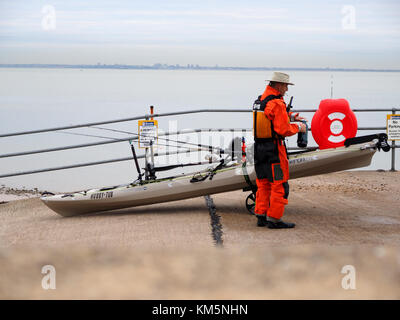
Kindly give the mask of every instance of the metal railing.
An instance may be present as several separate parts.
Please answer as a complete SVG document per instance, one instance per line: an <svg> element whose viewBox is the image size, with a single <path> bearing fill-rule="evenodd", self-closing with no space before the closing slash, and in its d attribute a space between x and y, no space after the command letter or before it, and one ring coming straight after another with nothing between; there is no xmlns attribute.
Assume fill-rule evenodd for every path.
<svg viewBox="0 0 400 320"><path fill-rule="evenodd" d="M93 127L99 125L117 123L138 120L160 117L175 116L180 115L200 113L245 113L252 112L252 109L199 109L195 110L155 114L147 114L135 117L112 120L74 125L35 130L17 132L0 134L1 138L50 132L87 127ZM102 141L90 143L43 149L4 154L0 154L0 158L5 158L35 154L96 146L100 145L124 142L132 140L137 140L139 136L135 135L120 139L116 138L108 141ZM62 170L81 167L124 161L133 160L133 157L120 158L98 161L94 162L82 163L72 165L19 172L0 174L1 178L52 171ZM202 132L248 132L252 130L247 128L239 128L217 129L206 128L204 129L190 129L172 132L160 133L159 136L166 135L175 135ZM392 112L393 115L399 109L394 108L390 109L351 109L355 112ZM391 148L391 171L395 171L395 149L400 147L400 145L396 145L395 141L392 141ZM168 155L172 154L198 151L203 149L191 149L187 148L186 150L162 153L156 153L155 156ZM386 127L359 127L358 130L386 130ZM294 109L293 112L308 112L312 113L317 111L317 109ZM144 158L146 155L141 155L137 158Z"/></svg>

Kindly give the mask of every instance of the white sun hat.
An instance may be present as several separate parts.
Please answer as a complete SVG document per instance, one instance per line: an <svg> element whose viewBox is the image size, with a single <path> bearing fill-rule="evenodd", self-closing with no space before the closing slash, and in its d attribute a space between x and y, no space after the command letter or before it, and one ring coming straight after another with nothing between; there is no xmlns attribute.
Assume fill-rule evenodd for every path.
<svg viewBox="0 0 400 320"><path fill-rule="evenodd" d="M273 72L271 79L267 79L266 81L271 81L275 82L286 83L290 85L295 85L289 81L289 75L281 72Z"/></svg>

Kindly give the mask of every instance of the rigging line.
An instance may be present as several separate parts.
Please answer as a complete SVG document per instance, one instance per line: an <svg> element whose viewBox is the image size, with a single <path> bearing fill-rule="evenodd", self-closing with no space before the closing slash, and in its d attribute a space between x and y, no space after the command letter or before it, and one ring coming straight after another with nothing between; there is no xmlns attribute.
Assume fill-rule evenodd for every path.
<svg viewBox="0 0 400 320"><path fill-rule="evenodd" d="M74 135L82 136L93 137L105 139L114 140L118 140L120 139L109 137L95 135L91 135L80 133L69 132L61 131L57 131L54 133L60 133Z"/></svg>
<svg viewBox="0 0 400 320"><path fill-rule="evenodd" d="M224 149L221 148L208 145L205 145L193 143L177 140L169 139L167 138L157 137L157 139L165 140L166 141L179 143L184 144L191 145L199 147L202 147L210 149L210 148L218 150L220 152L224 152ZM133 134L138 136L138 137L142 136L142 137L146 135L142 135L126 131L119 130L107 128L96 126L90 126L90 128L94 128L104 130L118 132L128 134ZM176 146L170 146L173 147L178 147Z"/></svg>
<svg viewBox="0 0 400 320"><path fill-rule="evenodd" d="M142 135L126 131L113 129L96 126L90 126L90 128L94 128L103 130L116 132L128 134L132 134L137 136L138 137L142 137L146 135ZM159 139L172 142L180 143L184 144L188 144L198 146L202 146L200 145L182 141L169 139L165 138L157 137L157 139ZM211 146L205 146L208 148ZM177 147L175 146L170 146L173 147Z"/></svg>
<svg viewBox="0 0 400 320"><path fill-rule="evenodd" d="M211 149L218 150L221 154L221 150L223 154L224 150L221 148L208 145L199 144L193 143L177 140L170 139L166 138L157 137L157 139L160 139L165 141L178 143L183 144L190 145L203 148L210 150ZM171 144L171 147L179 147L177 146L172 146ZM142 134L141 136L143 136ZM157 143L158 145L158 142Z"/></svg>
<svg viewBox="0 0 400 320"><path fill-rule="evenodd" d="M119 140L118 138L108 137L105 136L91 135L80 133L75 133L62 131L58 131L54 133L61 133L73 135L84 136L100 138L112 140ZM170 147L170 145L166 144L158 144L162 146ZM178 146L172 146L175 147L182 148L184 147Z"/></svg>
<svg viewBox="0 0 400 320"><path fill-rule="evenodd" d="M181 146L176 145L178 146L174 146L167 144L157 143L157 145L168 147L182 148L186 148L186 149L189 147ZM206 150L206 148L198 148L201 149ZM208 152L208 149L207 150Z"/></svg>
<svg viewBox="0 0 400 320"><path fill-rule="evenodd" d="M90 135L81 133L77 133L61 131L54 132L56 133L61 133L73 135L84 136L100 138L112 140L120 140L117 138L109 137L94 135ZM182 149L188 147L180 146L174 146L167 144L158 143L158 145L168 147L173 147ZM209 151L209 148L203 147L202 149L200 146L196 145L197 146L205 151ZM201 151L203 150L198 150Z"/></svg>
<svg viewBox="0 0 400 320"><path fill-rule="evenodd" d="M135 133L129 132L127 131L119 130L108 128L101 127L97 126L89 126L89 128L94 128L104 130L116 132L120 133L131 134L138 135Z"/></svg>

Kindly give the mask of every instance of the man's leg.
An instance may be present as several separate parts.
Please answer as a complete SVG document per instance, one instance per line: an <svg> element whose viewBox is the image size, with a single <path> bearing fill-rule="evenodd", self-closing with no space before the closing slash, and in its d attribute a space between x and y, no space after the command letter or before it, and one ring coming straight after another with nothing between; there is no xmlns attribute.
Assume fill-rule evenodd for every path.
<svg viewBox="0 0 400 320"><path fill-rule="evenodd" d="M260 226L264 226L267 224L266 221L266 215L268 211L271 192L271 185L268 179L256 179L257 188L256 199L255 210L255 214L258 220L257 225Z"/></svg>
<svg viewBox="0 0 400 320"><path fill-rule="evenodd" d="M283 222L281 219L283 215L284 211L284 207L288 204L289 186L288 181L276 181L271 184L271 195L270 206L267 215L268 227L274 229L289 228L293 228L296 224Z"/></svg>
<svg viewBox="0 0 400 320"><path fill-rule="evenodd" d="M286 148L284 143L278 144L279 156L280 162L272 164L271 169L273 180L271 187L271 195L270 206L267 217L268 223L268 227L272 229L293 228L296 224L283 222L281 219L283 215L284 211L284 207L288 204L289 188L288 180L289 178L289 165L286 152Z"/></svg>
<svg viewBox="0 0 400 320"><path fill-rule="evenodd" d="M271 195L270 206L268 212L268 217L270 217L274 219L279 220L282 218L284 211L284 206L288 204L288 183L286 182L280 181L276 181L272 183L271 184Z"/></svg>

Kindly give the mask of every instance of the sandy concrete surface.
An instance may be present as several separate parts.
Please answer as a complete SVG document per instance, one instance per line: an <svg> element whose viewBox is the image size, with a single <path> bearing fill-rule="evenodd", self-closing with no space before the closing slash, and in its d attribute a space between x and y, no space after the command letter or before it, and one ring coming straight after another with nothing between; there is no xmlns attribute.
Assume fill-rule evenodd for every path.
<svg viewBox="0 0 400 320"><path fill-rule="evenodd" d="M285 210L284 220L296 223L296 228L292 230L284 230L277 233L267 232L261 228L254 229L254 221L243 213L243 203L248 194L242 192L228 193L213 196L218 213L222 216L222 222L224 230L224 244L228 247L234 247L240 245L256 245L260 243L264 245L291 245L302 244L347 245L361 244L376 245L389 245L400 246L400 172L368 172L357 171L330 174L304 178L290 181L289 203Z"/></svg>
<svg viewBox="0 0 400 320"><path fill-rule="evenodd" d="M188 200L68 218L60 217L42 204L38 198L11 201L0 205L0 298L11 299L222 299L400 299L400 293L400 174L396 172L371 172L353 171L299 179L290 182L289 202L283 219L297 223L294 230L272 230L255 226L255 218L247 213L244 204L247 193L238 191L210 196L215 204L217 216L212 219L204 197ZM56 270L56 290L43 290L41 268L46 265L53 265ZM354 265L356 289L344 290L341 282L346 275L340 272L345 265ZM215 246L215 218L222 227L221 245Z"/></svg>

